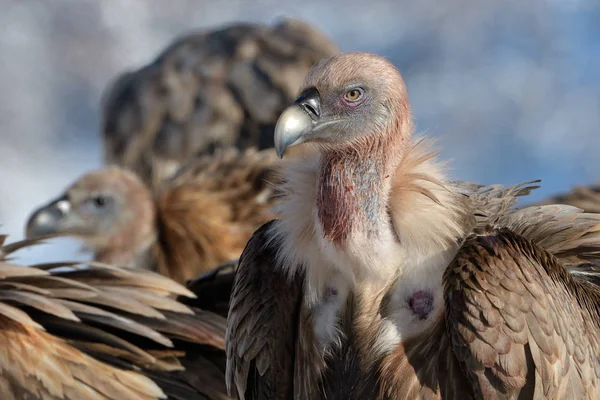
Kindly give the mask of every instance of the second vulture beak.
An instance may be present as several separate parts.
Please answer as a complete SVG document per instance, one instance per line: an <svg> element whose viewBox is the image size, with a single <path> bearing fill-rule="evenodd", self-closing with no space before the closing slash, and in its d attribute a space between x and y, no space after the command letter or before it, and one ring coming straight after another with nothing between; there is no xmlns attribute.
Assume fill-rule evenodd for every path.
<svg viewBox="0 0 600 400"><path fill-rule="evenodd" d="M316 88L310 88L302 93L294 103L283 111L276 124L274 135L274 142L276 151L279 157L282 158L287 148L303 143L307 140L307 135L311 133L318 125L320 121L321 111L321 101L319 93Z"/></svg>
<svg viewBox="0 0 600 400"><path fill-rule="evenodd" d="M63 197L55 200L36 210L34 212L29 218L26 229L26 236L28 239L51 234L55 234L59 232L61 223L63 219L70 211L70 202Z"/></svg>

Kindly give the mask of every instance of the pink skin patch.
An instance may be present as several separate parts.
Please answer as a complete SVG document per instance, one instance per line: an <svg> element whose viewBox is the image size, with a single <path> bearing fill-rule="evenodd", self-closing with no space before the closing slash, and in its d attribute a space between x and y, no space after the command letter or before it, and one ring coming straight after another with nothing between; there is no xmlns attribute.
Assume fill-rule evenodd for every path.
<svg viewBox="0 0 600 400"><path fill-rule="evenodd" d="M325 298L330 298L336 296L337 296L338 292L334 287L327 287L326 290L325 294Z"/></svg>
<svg viewBox="0 0 600 400"><path fill-rule="evenodd" d="M434 296L429 292L420 290L415 292L411 298L409 298L408 303L409 307L414 314L418 316L420 320L425 320L433 310L433 304Z"/></svg>

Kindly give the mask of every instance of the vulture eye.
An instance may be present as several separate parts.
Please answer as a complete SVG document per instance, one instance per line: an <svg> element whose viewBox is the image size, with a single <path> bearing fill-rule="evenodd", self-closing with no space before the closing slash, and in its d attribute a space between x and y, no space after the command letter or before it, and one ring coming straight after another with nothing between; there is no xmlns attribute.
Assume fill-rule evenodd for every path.
<svg viewBox="0 0 600 400"><path fill-rule="evenodd" d="M103 196L97 196L93 198L93 200L96 206L100 208L105 206L107 202L107 199Z"/></svg>
<svg viewBox="0 0 600 400"><path fill-rule="evenodd" d="M95 214L100 213L107 211L111 206L114 200L110 196L104 195L94 195L93 197L89 197L82 205L82 211L85 213Z"/></svg>
<svg viewBox="0 0 600 400"><path fill-rule="evenodd" d="M345 102L351 105L358 105L358 103L362 102L364 95L364 93L362 89L358 88L354 88L349 90L344 93L343 98Z"/></svg>

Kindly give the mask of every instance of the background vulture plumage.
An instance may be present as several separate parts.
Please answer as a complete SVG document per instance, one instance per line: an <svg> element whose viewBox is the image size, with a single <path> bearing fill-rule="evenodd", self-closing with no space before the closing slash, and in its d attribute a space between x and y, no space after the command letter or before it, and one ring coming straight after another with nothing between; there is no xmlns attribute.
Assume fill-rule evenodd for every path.
<svg viewBox="0 0 600 400"><path fill-rule="evenodd" d="M570 191L565 193L561 193L546 199L539 204L568 204L583 209L587 212L596 213L600 213L600 185L592 185L588 186L576 186Z"/></svg>
<svg viewBox="0 0 600 400"><path fill-rule="evenodd" d="M28 240L5 245L3 235L0 240L0 398L7 400L37 399L44 400L119 399L171 399L176 400L209 399L227 399L224 382L225 355L224 351L225 317L222 304L228 301L228 292L218 291L217 279L228 271L226 266L194 281L198 296L174 281L153 272L137 269L121 268L99 263L82 264L66 262L24 266L11 263L10 258L15 251L35 245L38 240ZM183 304L183 297L188 304L202 305L202 309ZM203 295L204 290L211 295L208 299Z"/></svg>
<svg viewBox="0 0 600 400"><path fill-rule="evenodd" d="M337 45L310 25L295 19L283 19L271 27L263 24L238 23L222 28L190 35L175 41L150 64L136 71L125 73L118 77L104 95L102 132L104 140L105 162L128 168L139 174L144 182L155 185L173 174L185 160L200 153L211 153L215 148L227 146L268 148L273 146L273 128L280 113L293 99L304 76L314 63L338 52Z"/></svg>
<svg viewBox="0 0 600 400"><path fill-rule="evenodd" d="M600 398L600 292L597 263L600 259L600 216L566 205L548 205L514 209L516 198L532 191L534 182L508 187L449 181L426 140L415 140L407 91L400 73L388 60L369 53L346 53L318 63L307 76L298 99L282 113L275 130L275 147L281 156L290 147L306 142L317 147L319 153L289 165L283 172L280 218L264 225L251 238L240 259L230 302L226 344L228 389L243 399L433 399Z"/></svg>
<svg viewBox="0 0 600 400"><path fill-rule="evenodd" d="M130 171L114 166L90 172L81 177L57 198L33 212L27 224L27 236L31 238L58 234L79 237L94 254L95 261L134 266L154 270L179 282L184 282L218 265L239 257L248 239L259 226L273 217L271 209L277 200L273 187L278 178L276 156L272 149L257 151L253 149L240 150L229 148L190 159L180 171L162 184L159 189L152 190Z"/></svg>

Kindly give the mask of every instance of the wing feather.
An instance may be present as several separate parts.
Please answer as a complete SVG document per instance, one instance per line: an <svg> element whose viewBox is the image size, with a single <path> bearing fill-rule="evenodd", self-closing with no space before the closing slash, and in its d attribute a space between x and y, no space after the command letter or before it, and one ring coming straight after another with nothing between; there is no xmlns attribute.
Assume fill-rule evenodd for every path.
<svg viewBox="0 0 600 400"><path fill-rule="evenodd" d="M193 302L200 298L203 305L210 301L200 293L196 294L164 276L146 270L119 268L99 263L48 263L30 267L5 263L2 258L26 246L18 242L0 249L0 398L5 399L42 399L63 400L88 399L176 399L227 399L224 376L225 364L224 340L226 321L223 316L193 307ZM26 241L34 245L40 241ZM182 303L185 297L190 305Z"/></svg>
<svg viewBox="0 0 600 400"><path fill-rule="evenodd" d="M598 311L600 292L597 286L575 280L557 258L534 242L507 229L498 229L483 235L474 235L467 240L444 275L447 327L455 353L472 382L477 396L484 398L515 398L519 396L539 398L595 398L600 395L597 370L600 341L598 335ZM594 303L595 308L581 307L585 301Z"/></svg>
<svg viewBox="0 0 600 400"><path fill-rule="evenodd" d="M240 259L231 299L226 340L227 346L227 362L226 379L228 390L236 393L239 398L263 399L288 398L293 391L293 370L298 314L300 310L302 287L302 279L298 277L291 281L276 266L275 258L277 247L270 238L271 230L278 221L273 221L266 224L257 231L248 243Z"/></svg>

